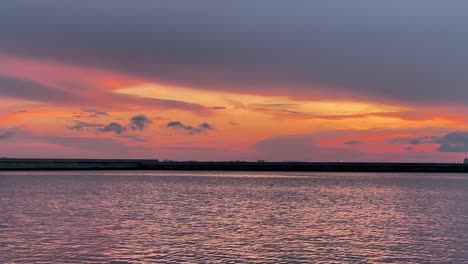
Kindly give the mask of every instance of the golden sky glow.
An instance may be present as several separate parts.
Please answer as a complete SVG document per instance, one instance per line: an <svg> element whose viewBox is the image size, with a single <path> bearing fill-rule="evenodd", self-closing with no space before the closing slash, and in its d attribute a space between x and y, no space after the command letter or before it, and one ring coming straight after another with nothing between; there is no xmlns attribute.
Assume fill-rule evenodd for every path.
<svg viewBox="0 0 468 264"><path fill-rule="evenodd" d="M78 156L94 154L99 157L114 155L112 148L128 149L127 153L119 153L118 157L137 157L154 156L171 159L213 159L217 160L234 159L260 159L264 157L257 143L275 139L287 136L307 138L304 142L325 150L340 152L346 150L358 151L361 156L355 159L373 159L372 154L399 153L410 158L413 152L434 150L438 144L430 143L415 146L408 143L409 138L431 135L442 135L450 129L457 130L466 129L465 119L450 107L434 112L429 107L415 106L403 103L386 103L352 99L299 99L285 96L216 90L207 90L145 80L120 73L56 63L56 62L9 57L3 57L0 61L0 74L13 78L30 81L38 85L51 88L48 92L61 92L64 99L39 95L29 96L6 96L1 98L0 120L21 137L30 146L45 147L55 151L52 155ZM83 139L108 140L110 151L100 153L74 146L64 141ZM129 121L134 116L143 114L151 120L151 125L140 131L131 131ZM123 127L124 133L105 132L104 126L111 123L117 123ZM8 143L14 142L13 138L2 141L6 149L13 149ZM306 154L304 160L321 159L312 153L309 158ZM180 122L180 127L169 127L169 122ZM206 130L201 128L202 123L208 123L212 128ZM70 96L76 96L76 102L66 103ZM392 131L376 135L374 131ZM73 127L77 124L86 124L81 128ZM429 159L433 156L423 155L423 159ZM333 131L339 131L339 135L333 136ZM157 100L147 102L147 98ZM21 157L26 152L18 152ZM349 160L356 160L350 155Z"/></svg>

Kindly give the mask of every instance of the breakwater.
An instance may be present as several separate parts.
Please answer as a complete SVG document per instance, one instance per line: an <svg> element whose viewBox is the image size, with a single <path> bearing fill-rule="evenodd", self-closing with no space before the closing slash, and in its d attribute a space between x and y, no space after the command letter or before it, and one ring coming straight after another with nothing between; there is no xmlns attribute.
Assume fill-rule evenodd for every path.
<svg viewBox="0 0 468 264"><path fill-rule="evenodd" d="M442 163L381 163L359 162L240 162L236 161L222 162L171 161L162 161L146 159L145 160L131 159L4 159L0 159L0 170L177 170L200 171L286 171L309 172L417 172L464 173L468 172L468 164Z"/></svg>

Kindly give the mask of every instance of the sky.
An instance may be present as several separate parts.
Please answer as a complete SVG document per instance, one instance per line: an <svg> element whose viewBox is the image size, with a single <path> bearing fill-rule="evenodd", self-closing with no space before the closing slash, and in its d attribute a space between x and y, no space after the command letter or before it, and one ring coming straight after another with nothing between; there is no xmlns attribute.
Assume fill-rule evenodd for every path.
<svg viewBox="0 0 468 264"><path fill-rule="evenodd" d="M60 158L139 158L179 160L359 161L426 162L461 162L468 153L468 30L467 1L405 0L383 1L362 0L350 1L201 0L197 1L45 0L40 1L4 0L0 3L0 157Z"/></svg>

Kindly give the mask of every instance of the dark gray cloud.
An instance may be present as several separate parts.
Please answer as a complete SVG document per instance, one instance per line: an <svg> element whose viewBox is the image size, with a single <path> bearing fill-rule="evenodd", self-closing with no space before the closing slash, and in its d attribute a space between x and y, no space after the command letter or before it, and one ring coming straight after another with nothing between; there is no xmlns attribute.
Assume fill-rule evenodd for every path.
<svg viewBox="0 0 468 264"><path fill-rule="evenodd" d="M186 125L179 121L171 121L166 124L166 128L178 129L183 131L187 134L190 135L194 135L203 133L209 130L215 130L214 126L211 125L205 122L202 123L196 127L188 125Z"/></svg>
<svg viewBox="0 0 468 264"><path fill-rule="evenodd" d="M430 136L425 136L410 138L395 138L390 140L391 143L405 143L413 145L428 144L435 144L439 145L436 150L440 152L468 152L468 131L458 131L456 132L451 132L441 136L436 135Z"/></svg>
<svg viewBox="0 0 468 264"><path fill-rule="evenodd" d="M68 129L73 130L79 131L88 130L96 131L103 126L102 124L98 124L85 122L81 121L75 121L73 125L67 127Z"/></svg>
<svg viewBox="0 0 468 264"><path fill-rule="evenodd" d="M140 114L133 117L130 120L129 128L132 130L137 131L142 131L152 123L152 122L153 121L144 115Z"/></svg>
<svg viewBox="0 0 468 264"><path fill-rule="evenodd" d="M112 132L120 135L121 134L126 132L126 127L118 123L114 122L113 122L106 125L101 128L100 127L100 131L105 132Z"/></svg>
<svg viewBox="0 0 468 264"><path fill-rule="evenodd" d="M96 133L104 133L111 132L123 136L128 130L137 131L141 131L147 128L152 122L149 118L142 114L131 117L127 126L125 126L117 122L113 122L106 124L92 123L81 121L75 120L73 125L72 125L67 128L71 130L82 131L88 131ZM139 141L143 142L145 140L144 138L132 135L125 135L126 138L130 138L134 141Z"/></svg>
<svg viewBox="0 0 468 264"><path fill-rule="evenodd" d="M14 135L14 132L12 131L6 130L4 131L0 130L0 140L4 140L8 139Z"/></svg>
<svg viewBox="0 0 468 264"><path fill-rule="evenodd" d="M461 132L457 132L449 133L441 137L439 141L440 145L437 149L437 151L444 152L467 152L468 154L468 131L465 131Z"/></svg>
<svg viewBox="0 0 468 264"><path fill-rule="evenodd" d="M116 122L112 122L108 124L102 124L92 123L80 121L74 121L76 122L72 125L67 128L71 130L82 131L88 131L96 133L101 133L112 132L116 134L122 134L126 132L126 127Z"/></svg>
<svg viewBox="0 0 468 264"><path fill-rule="evenodd" d="M353 1L219 1L215 0L187 1L141 1L137 3L118 0L96 1L67 1L59 0L25 1L18 0L0 2L0 53L53 59L67 63L88 65L120 71L162 81L210 89L225 89L238 91L243 86L248 92L284 94L291 96L352 96L426 103L453 103L464 104L468 98L467 52L468 38L466 11L468 7L467 1L406 0L384 1L363 0ZM327 87L320 91L310 88L315 86Z"/></svg>
<svg viewBox="0 0 468 264"><path fill-rule="evenodd" d="M344 143L346 145L357 145L362 143L362 141L356 140L351 140Z"/></svg>
<svg viewBox="0 0 468 264"><path fill-rule="evenodd" d="M200 124L199 127L200 129L207 130L213 130L215 129L214 126L211 125L211 124L204 122Z"/></svg>
<svg viewBox="0 0 468 264"><path fill-rule="evenodd" d="M402 138L393 138L389 139L389 142L392 143L404 143L413 145L428 144L436 144L441 143L441 137L439 136L434 136L426 136L412 137L406 138L408 137Z"/></svg>
<svg viewBox="0 0 468 264"><path fill-rule="evenodd" d="M411 139L407 142L410 144L414 145L418 145L422 143L423 142L424 142L422 138L413 138L415 139Z"/></svg>

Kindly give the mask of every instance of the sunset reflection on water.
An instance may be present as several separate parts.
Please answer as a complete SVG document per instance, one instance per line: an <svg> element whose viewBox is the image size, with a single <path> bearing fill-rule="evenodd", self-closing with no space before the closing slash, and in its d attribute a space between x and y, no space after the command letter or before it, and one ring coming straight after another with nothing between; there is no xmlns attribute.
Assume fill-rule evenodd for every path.
<svg viewBox="0 0 468 264"><path fill-rule="evenodd" d="M5 263L111 263L198 262L262 262L279 263L304 262L441 263L462 263L468 259L466 244L468 240L468 177L463 175L425 174L400 174L274 173L114 172L44 172L40 173L0 173L0 262Z"/></svg>

